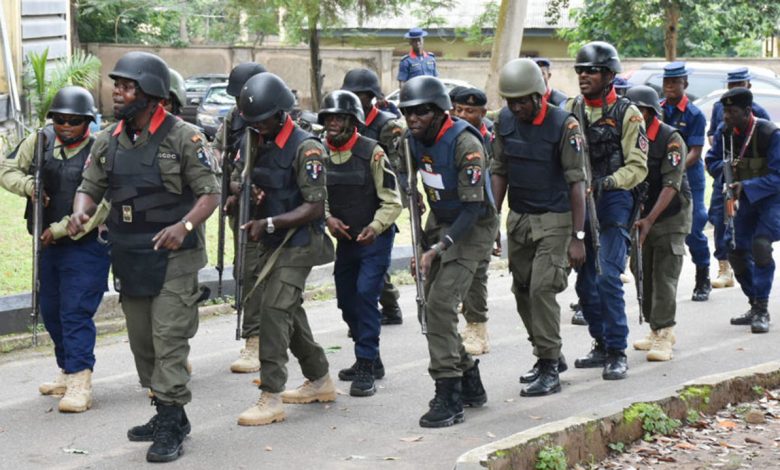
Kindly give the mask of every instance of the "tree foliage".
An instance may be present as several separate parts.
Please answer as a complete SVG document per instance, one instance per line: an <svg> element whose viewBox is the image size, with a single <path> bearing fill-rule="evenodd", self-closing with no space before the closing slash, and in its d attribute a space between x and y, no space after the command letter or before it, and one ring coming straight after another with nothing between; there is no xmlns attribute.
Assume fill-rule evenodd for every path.
<svg viewBox="0 0 780 470"><path fill-rule="evenodd" d="M484 4L484 9L481 14L475 17L471 25L464 28L456 28L456 33L464 38L466 43L489 47L493 42L494 34L485 34L486 29L494 31L497 25L500 6L499 0L492 0Z"/></svg>

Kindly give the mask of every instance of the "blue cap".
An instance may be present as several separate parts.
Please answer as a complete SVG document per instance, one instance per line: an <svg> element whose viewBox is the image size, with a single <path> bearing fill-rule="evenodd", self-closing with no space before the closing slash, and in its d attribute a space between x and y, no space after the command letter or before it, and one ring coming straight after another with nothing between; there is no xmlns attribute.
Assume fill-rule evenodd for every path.
<svg viewBox="0 0 780 470"><path fill-rule="evenodd" d="M664 66L664 71L663 78L669 78L686 77L688 74L685 64L685 62L673 62Z"/></svg>
<svg viewBox="0 0 780 470"><path fill-rule="evenodd" d="M616 77L613 81L613 86L617 89L626 89L631 87L626 79L621 77Z"/></svg>
<svg viewBox="0 0 780 470"><path fill-rule="evenodd" d="M550 59L542 57L535 57L537 58L533 58L533 59L540 67L543 66L550 67L551 63Z"/></svg>
<svg viewBox="0 0 780 470"><path fill-rule="evenodd" d="M411 28L408 32L404 34L404 38L409 39L417 38L421 38L427 36L428 34L426 31L418 27L414 27L416 28Z"/></svg>
<svg viewBox="0 0 780 470"><path fill-rule="evenodd" d="M727 77L727 83L741 82L745 81L749 81L752 77L749 72L747 67L741 67L728 72Z"/></svg>

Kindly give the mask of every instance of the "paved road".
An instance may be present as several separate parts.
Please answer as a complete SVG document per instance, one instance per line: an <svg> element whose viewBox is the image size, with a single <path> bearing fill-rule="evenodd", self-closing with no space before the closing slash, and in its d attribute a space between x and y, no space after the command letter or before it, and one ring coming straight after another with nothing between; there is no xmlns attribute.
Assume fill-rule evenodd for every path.
<svg viewBox="0 0 780 470"><path fill-rule="evenodd" d="M641 352L629 351L630 379L607 383L600 378L600 370L570 370L563 374L563 393L541 398L520 398L517 377L532 364L531 350L514 307L508 275L501 271L490 271L491 352L481 358L481 371L490 398L485 408L466 411L466 423L439 430L422 429L416 424L434 390L427 372L426 343L413 319L414 305L413 285L401 287L405 325L385 328L381 341L387 375L374 398L353 398L344 393L332 404L288 405L285 423L249 428L236 426L237 415L255 401L259 393L252 383L255 375L232 375L227 369L241 346L231 339L235 328L233 316L204 320L192 344L194 402L186 408L194 427L182 458L165 468L188 469L309 468L328 469L450 469L459 455L472 448L546 422L574 415L587 416L617 410L633 402L661 397L695 377L745 367L780 358L778 326L767 335L750 335L748 328L728 325L729 316L745 310L747 304L737 288L714 291L709 303L690 302L694 272L687 259L680 290L675 360L669 363L648 363ZM55 374L55 364L48 353L26 352L0 357L0 468L99 469L137 468L143 465L147 444L128 442L125 436L126 428L146 421L153 414L144 390L139 388L126 336L103 338L96 352L98 362L94 377L94 408L80 415L66 415L56 412L56 399L37 395L37 384ZM334 299L306 305L315 336L328 351L333 373L353 362L351 346ZM590 340L585 327L569 325L570 312L564 307L564 352L570 361L589 350ZM645 334L647 326L638 327L636 304L632 290L628 291L631 341ZM291 364L289 386L296 386L303 380L296 363ZM576 297L572 286L558 297L565 307ZM776 292L770 300L770 309L780 316L780 297ZM86 450L86 455L68 453L64 449ZM348 391L347 383L339 383L341 390Z"/></svg>

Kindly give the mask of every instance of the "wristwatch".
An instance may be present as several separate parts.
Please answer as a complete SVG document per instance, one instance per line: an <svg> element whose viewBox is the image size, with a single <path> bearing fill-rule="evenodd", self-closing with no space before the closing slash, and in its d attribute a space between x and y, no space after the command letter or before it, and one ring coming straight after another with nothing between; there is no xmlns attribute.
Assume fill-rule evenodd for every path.
<svg viewBox="0 0 780 470"><path fill-rule="evenodd" d="M575 231L577 232L573 232L572 235L575 239L580 240L584 240L585 236L585 232L583 231Z"/></svg>
<svg viewBox="0 0 780 470"><path fill-rule="evenodd" d="M181 221L188 233L192 231L194 227L192 223L185 218L184 217Z"/></svg>
<svg viewBox="0 0 780 470"><path fill-rule="evenodd" d="M275 226L274 226L272 217L267 217L266 220L267 223L266 230L267 233L271 234L275 232Z"/></svg>

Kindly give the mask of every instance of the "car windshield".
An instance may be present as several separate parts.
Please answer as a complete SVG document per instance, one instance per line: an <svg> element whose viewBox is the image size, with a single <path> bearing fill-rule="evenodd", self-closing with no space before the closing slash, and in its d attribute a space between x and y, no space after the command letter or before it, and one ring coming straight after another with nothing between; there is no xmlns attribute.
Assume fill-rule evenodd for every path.
<svg viewBox="0 0 780 470"><path fill-rule="evenodd" d="M767 95L756 93L754 99L758 103L766 110L770 117L775 122L780 121L780 95ZM711 96L697 104L708 120L711 115L714 104L720 99L720 95L716 96Z"/></svg>
<svg viewBox="0 0 780 470"><path fill-rule="evenodd" d="M209 91L203 103L209 104L224 105L230 105L235 104L235 98L227 94L226 87L223 86L219 87L212 87Z"/></svg>
<svg viewBox="0 0 780 470"><path fill-rule="evenodd" d="M185 80L185 87L187 91L205 91L208 87L213 81L213 78L207 77L199 77L191 77Z"/></svg>

